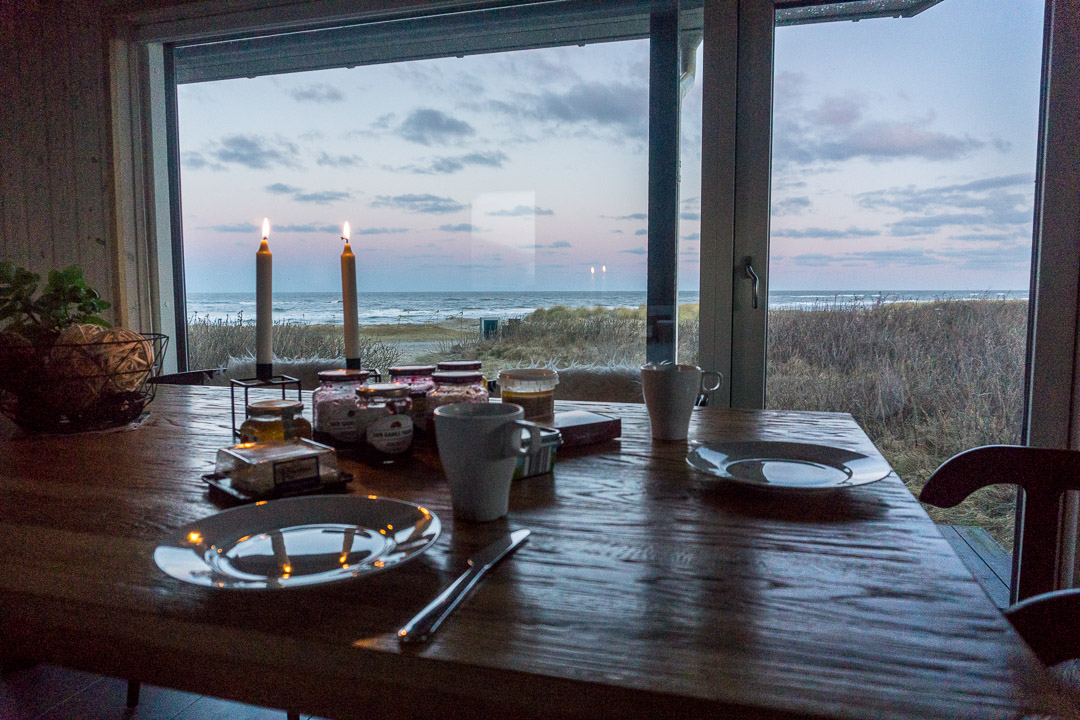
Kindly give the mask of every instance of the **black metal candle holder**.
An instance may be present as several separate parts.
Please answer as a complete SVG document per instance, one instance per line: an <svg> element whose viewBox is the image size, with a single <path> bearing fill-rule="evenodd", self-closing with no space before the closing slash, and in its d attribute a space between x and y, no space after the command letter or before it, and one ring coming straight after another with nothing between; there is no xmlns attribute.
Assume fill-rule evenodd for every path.
<svg viewBox="0 0 1080 720"><path fill-rule="evenodd" d="M237 426L235 404L237 388L243 388L244 400L242 408L246 420L246 409L249 403L249 393L251 389L281 387L281 399L286 399L288 388L294 386L297 393L297 400L302 400L301 383L299 379L285 375L270 375L265 378L258 377L239 379L230 379L230 388L232 431L234 438L240 438L240 433Z"/></svg>

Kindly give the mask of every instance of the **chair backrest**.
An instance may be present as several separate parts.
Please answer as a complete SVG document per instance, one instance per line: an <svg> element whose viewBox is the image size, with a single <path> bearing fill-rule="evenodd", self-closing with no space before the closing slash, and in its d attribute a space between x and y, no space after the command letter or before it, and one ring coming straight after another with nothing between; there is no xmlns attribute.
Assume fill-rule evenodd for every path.
<svg viewBox="0 0 1080 720"><path fill-rule="evenodd" d="M1041 594L1017 603L1006 610L1005 616L1045 665L1054 665L1061 662L1080 658L1080 589L1069 589Z"/></svg>
<svg viewBox="0 0 1080 720"><path fill-rule="evenodd" d="M1019 575L1016 579L1017 598L1021 600L1056 589L1062 494L1067 490L1080 490L1080 455L1079 451L1001 445L980 447L958 454L941 465L933 474L920 494L920 501L942 508L954 507L978 489L997 484L1016 484L1024 490L1025 513L1018 546L1021 556Z"/></svg>

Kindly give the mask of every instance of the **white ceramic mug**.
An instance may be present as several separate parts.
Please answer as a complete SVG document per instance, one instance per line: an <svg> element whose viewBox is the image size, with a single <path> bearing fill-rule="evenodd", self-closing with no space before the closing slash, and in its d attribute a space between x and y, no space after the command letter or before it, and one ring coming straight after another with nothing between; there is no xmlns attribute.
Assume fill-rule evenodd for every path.
<svg viewBox="0 0 1080 720"><path fill-rule="evenodd" d="M703 372L697 365L649 364L641 368L642 389L651 426L652 438L662 440L686 440L693 407L702 392L710 392L720 388L723 378L720 373L713 371ZM714 382L709 385L704 384L707 378L713 378Z"/></svg>
<svg viewBox="0 0 1080 720"><path fill-rule="evenodd" d="M453 403L436 408L434 415L436 440L441 463L449 484L455 517L471 521L489 521L507 515L511 483L518 456L538 453L541 443L541 430L538 425L523 420L523 407L510 403ZM523 443L523 430L528 431L528 441Z"/></svg>

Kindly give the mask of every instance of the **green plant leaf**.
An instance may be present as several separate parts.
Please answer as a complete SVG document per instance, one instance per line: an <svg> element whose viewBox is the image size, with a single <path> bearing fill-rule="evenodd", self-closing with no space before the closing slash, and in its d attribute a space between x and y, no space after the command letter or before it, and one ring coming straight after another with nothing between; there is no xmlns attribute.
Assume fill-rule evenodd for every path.
<svg viewBox="0 0 1080 720"><path fill-rule="evenodd" d="M38 295L40 275L15 265L9 261L0 261L0 324L29 338L38 338L58 333L67 326L78 323L89 323L106 326L110 325L98 314L110 306L95 290L87 286L78 265L72 265L62 269L50 271L45 286Z"/></svg>

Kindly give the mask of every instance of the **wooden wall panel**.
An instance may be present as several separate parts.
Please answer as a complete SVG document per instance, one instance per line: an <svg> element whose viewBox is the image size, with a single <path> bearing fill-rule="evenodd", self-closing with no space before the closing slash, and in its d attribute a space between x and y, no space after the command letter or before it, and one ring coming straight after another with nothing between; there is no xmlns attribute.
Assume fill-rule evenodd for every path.
<svg viewBox="0 0 1080 720"><path fill-rule="evenodd" d="M0 256L41 273L72 264L80 264L89 283L112 301L115 288L111 258L115 246L112 215L111 145L105 27L100 3L95 0L36 1L0 0L0 189Z"/></svg>

